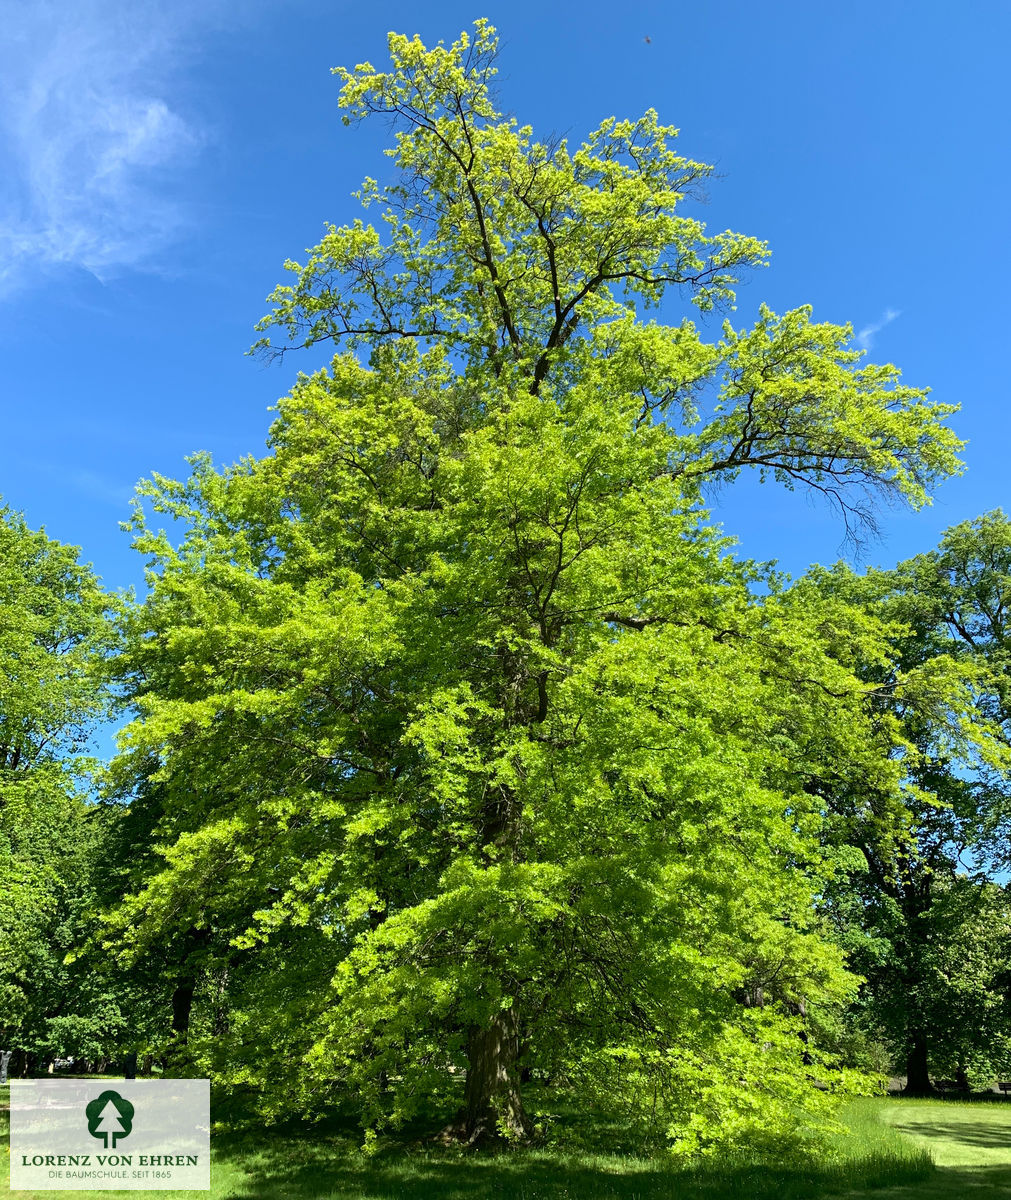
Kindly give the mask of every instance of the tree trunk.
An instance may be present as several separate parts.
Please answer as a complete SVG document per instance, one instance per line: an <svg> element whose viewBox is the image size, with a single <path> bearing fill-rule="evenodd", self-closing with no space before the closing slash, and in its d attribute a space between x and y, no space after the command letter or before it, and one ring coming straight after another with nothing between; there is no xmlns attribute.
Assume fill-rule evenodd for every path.
<svg viewBox="0 0 1011 1200"><path fill-rule="evenodd" d="M185 1073L189 1062L187 1046L190 1021L196 984L194 976L184 976L178 979L171 998L173 1039L167 1047L163 1063L163 1070L168 1074Z"/></svg>
<svg viewBox="0 0 1011 1200"><path fill-rule="evenodd" d="M927 1095L933 1092L928 1069L928 1048L926 1036L921 1031L917 1031L912 1034L911 1044L908 1050L906 1068L907 1080L905 1092L912 1095Z"/></svg>
<svg viewBox="0 0 1011 1200"><path fill-rule="evenodd" d="M213 935L211 929L192 926L188 929L178 950L179 960L175 968L175 986L171 997L172 1019L171 1026L174 1036L168 1049L167 1056L176 1068L186 1061L186 1048L196 988L204 973L204 953L211 944Z"/></svg>
<svg viewBox="0 0 1011 1200"><path fill-rule="evenodd" d="M178 1041L185 1042L188 1032L189 1024L195 989L195 978L187 977L178 981L172 996L172 1029L178 1036Z"/></svg>
<svg viewBox="0 0 1011 1200"><path fill-rule="evenodd" d="M503 1140L524 1140L531 1133L531 1124L523 1108L518 1067L519 1046L520 1042L516 1008L498 1011L487 1026L471 1028L467 1044L468 1062L465 1095L464 1128L467 1144L475 1146Z"/></svg>

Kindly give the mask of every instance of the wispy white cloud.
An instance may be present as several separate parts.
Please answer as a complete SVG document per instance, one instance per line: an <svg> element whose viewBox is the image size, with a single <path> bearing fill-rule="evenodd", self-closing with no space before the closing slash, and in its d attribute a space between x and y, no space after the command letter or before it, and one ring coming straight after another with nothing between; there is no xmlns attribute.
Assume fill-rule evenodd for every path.
<svg viewBox="0 0 1011 1200"><path fill-rule="evenodd" d="M871 323L860 330L855 337L855 341L860 348L866 350L873 346L875 335L901 315L901 311L888 308L877 322Z"/></svg>
<svg viewBox="0 0 1011 1200"><path fill-rule="evenodd" d="M189 0L73 0L0 0L4 37L0 41L0 295L64 267L83 269L103 279L124 269L150 265L186 224L187 214L180 177L194 161L205 135L182 110L177 97L189 38L205 12Z"/></svg>

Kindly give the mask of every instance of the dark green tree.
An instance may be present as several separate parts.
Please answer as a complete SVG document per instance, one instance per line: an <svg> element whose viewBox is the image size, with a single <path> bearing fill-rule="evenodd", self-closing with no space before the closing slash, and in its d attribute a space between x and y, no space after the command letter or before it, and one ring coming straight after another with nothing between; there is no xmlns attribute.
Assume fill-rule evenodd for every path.
<svg viewBox="0 0 1011 1200"><path fill-rule="evenodd" d="M91 730L104 713L107 700L100 662L111 641L106 612L108 602L90 568L80 565L77 551L28 528L22 516L5 507L0 510L0 880L0 1046L17 1051L21 1071L32 1057L84 1050L98 1030L105 1039L114 1034L120 1017L111 998L91 994L86 982L75 976L64 961L97 911L90 875L101 841L101 816L85 803L92 763L87 754Z"/></svg>
<svg viewBox="0 0 1011 1200"><path fill-rule="evenodd" d="M899 1055L910 1092L930 1092L932 1075L948 1071L1008 1070L1006 1035L996 1027L1009 1015L1002 992L1008 962L999 954L1002 892L990 883L992 868L1006 864L1009 764L1009 644L1004 622L1011 597L1011 524L997 511L948 530L937 550L914 558L889 571L871 571L859 578L843 567L811 576L819 591L850 602L886 624L888 652L853 664L872 689L871 703L902 773L900 791L890 793L845 766L818 783L834 814L832 828L841 845L855 848L860 856L854 870L843 872L831 905L845 930L856 969L867 976L864 1005ZM976 952L988 924L993 925L989 964L981 971ZM945 693L943 681L964 680L962 693ZM908 689L910 672L921 680L916 690ZM949 705L950 694L961 694L962 706ZM978 1015L977 1044L969 1045Z"/></svg>

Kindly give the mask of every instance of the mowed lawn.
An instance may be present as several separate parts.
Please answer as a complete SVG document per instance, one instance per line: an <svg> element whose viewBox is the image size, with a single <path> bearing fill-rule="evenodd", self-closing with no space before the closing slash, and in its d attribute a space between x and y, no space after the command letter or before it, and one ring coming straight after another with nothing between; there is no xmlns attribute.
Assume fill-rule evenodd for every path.
<svg viewBox="0 0 1011 1200"><path fill-rule="evenodd" d="M675 1170L668 1161L625 1155L532 1150L497 1156L476 1156L421 1146L384 1148L370 1158L361 1153L349 1131L323 1127L225 1131L214 1137L211 1200L543 1200L805 1200L821 1196L874 1197L885 1200L916 1196L931 1200L969 1196L979 1200L1011 1196L1011 1103L883 1100L854 1101L844 1112L849 1132L837 1139L832 1153L804 1165L769 1167L738 1161L691 1170ZM5 1161L0 1194L40 1200L55 1192L10 1192ZM0 1092L0 1128L7 1147L7 1089ZM91 1191L73 1193L82 1197L131 1197L137 1192ZM157 1192L162 1197L193 1197L199 1192Z"/></svg>
<svg viewBox="0 0 1011 1200"><path fill-rule="evenodd" d="M928 1149L936 1165L933 1175L915 1186L888 1188L877 1193L881 1200L892 1200L915 1196L930 1200L959 1196L977 1200L993 1200L1011 1197L1011 1101L996 1099L992 1101L946 1101L894 1100L878 1102L880 1116L891 1128L916 1144Z"/></svg>

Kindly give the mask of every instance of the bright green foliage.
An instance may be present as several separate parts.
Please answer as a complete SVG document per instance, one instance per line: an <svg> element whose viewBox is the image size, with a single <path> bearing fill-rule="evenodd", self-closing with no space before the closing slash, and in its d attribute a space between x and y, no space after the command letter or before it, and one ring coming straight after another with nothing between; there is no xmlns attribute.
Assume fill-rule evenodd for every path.
<svg viewBox="0 0 1011 1200"><path fill-rule="evenodd" d="M102 715L105 697L95 657L109 645L109 628L105 618L106 599L89 569L78 564L76 551L27 528L21 516L0 508L0 881L0 1048L26 1051L78 1049L88 1021L63 961L82 928L90 892L88 877L98 838L96 821L79 796L89 728ZM115 1024L116 1014L109 1011L107 1024Z"/></svg>
<svg viewBox="0 0 1011 1200"><path fill-rule="evenodd" d="M154 534L140 540L163 564L128 659L144 719L130 734L144 763L156 753L166 805L166 865L121 918L156 945L189 924L223 930L256 964L237 968L233 1041L224 1043L224 1069L273 1085L275 1102L313 1106L334 1072L375 1121L391 1101L402 1116L454 1085L446 1065L462 1066L466 1030L522 1003L527 1062L606 1097L617 1089L629 1104L659 1089L660 1115L687 1150L714 1137L787 1125L794 1105L822 1097L806 1083L795 1017L779 1007L742 1007L741 994L762 982L784 1002L846 994L837 956L818 937L800 864L813 863L809 805L766 787L771 774L787 783L793 744L780 734L784 704L802 704L784 684L818 666L816 648L762 652L760 619L717 542L680 511L676 480L647 477L663 427L619 425L594 396L547 405L527 395L423 474L410 464L419 419L360 370L306 381L282 408L273 458L219 477L203 462L186 492L166 484L157 500L192 522L181 552ZM368 460L348 461L348 433L369 421ZM391 1098L379 1093L382 1074L411 1081ZM783 619L773 618L782 644L792 636ZM302 1062L294 1078L280 1063Z"/></svg>
<svg viewBox="0 0 1011 1200"><path fill-rule="evenodd" d="M472 378L492 378L505 388L565 390L582 373L589 353L603 385L641 400L641 417L681 426L686 435L670 449L671 467L694 479L735 474L746 465L825 492L855 523L874 519L869 497L884 488L920 506L932 485L957 469L958 440L940 422L954 407L927 401L924 390L900 386L893 366L859 366L849 327L811 323L809 307L777 317L764 307L754 329L737 332L728 323L720 343L705 343L690 319L673 326L642 322L637 315L676 290L704 312L730 303L739 273L766 260L765 243L728 231L714 235L683 211L713 168L675 153L676 128L661 125L653 110L637 121L606 120L577 148L563 140L535 141L531 129L497 113L488 87L494 70L495 32L483 21L450 48L426 49L419 40L390 35L391 72L378 72L368 63L340 74L345 122L381 113L397 126L396 180L384 188L368 179L359 195L365 207L381 207L386 234L361 220L329 231L304 264L287 263L296 281L273 292L274 310L260 328L280 327L294 346L330 340L355 348L406 340L439 347ZM709 418L700 422L700 402L708 393L717 399ZM266 337L257 346L281 354Z"/></svg>
<svg viewBox="0 0 1011 1200"><path fill-rule="evenodd" d="M189 929L207 932L207 971L228 977L228 1015L194 1052L225 1081L256 1083L276 1112L349 1100L366 1125L400 1122L454 1097L467 1067L461 1133L471 1141L531 1131L519 1084L525 1069L605 1109L621 1107L684 1153L785 1135L832 1103L812 1078L846 1082L805 1033L804 1013L841 1004L854 986L813 911L812 892L823 875L820 798L805 786L823 748L816 735L825 723L845 725L852 752L871 744L864 684L823 649L811 619L818 596L774 595L761 607L698 503L701 483L752 466L829 492L849 514L864 514L863 488L891 490L921 504L929 483L957 468L945 408L898 384L895 368L860 367L843 328L812 324L803 309L709 344L693 323L643 323L636 313L678 287L704 311L732 299L736 272L765 258L762 244L732 232L712 236L680 210L708 168L677 155L653 112L636 122L607 121L581 146L545 145L495 111L488 89L495 38L484 22L449 49L391 36L392 71L345 71L341 103L351 118L385 112L398 123L395 184L365 183L363 202L382 207L386 236L364 223L329 230L267 320L304 345L330 338L343 345L329 369L301 379L280 406L269 457L219 472L202 456L186 484L155 478L143 494L186 528L178 546L137 511L137 546L152 562L150 598L135 613L120 672L138 710L117 774L159 791L162 867L111 919L110 936L136 958ZM874 768L896 778L886 752Z"/></svg>

